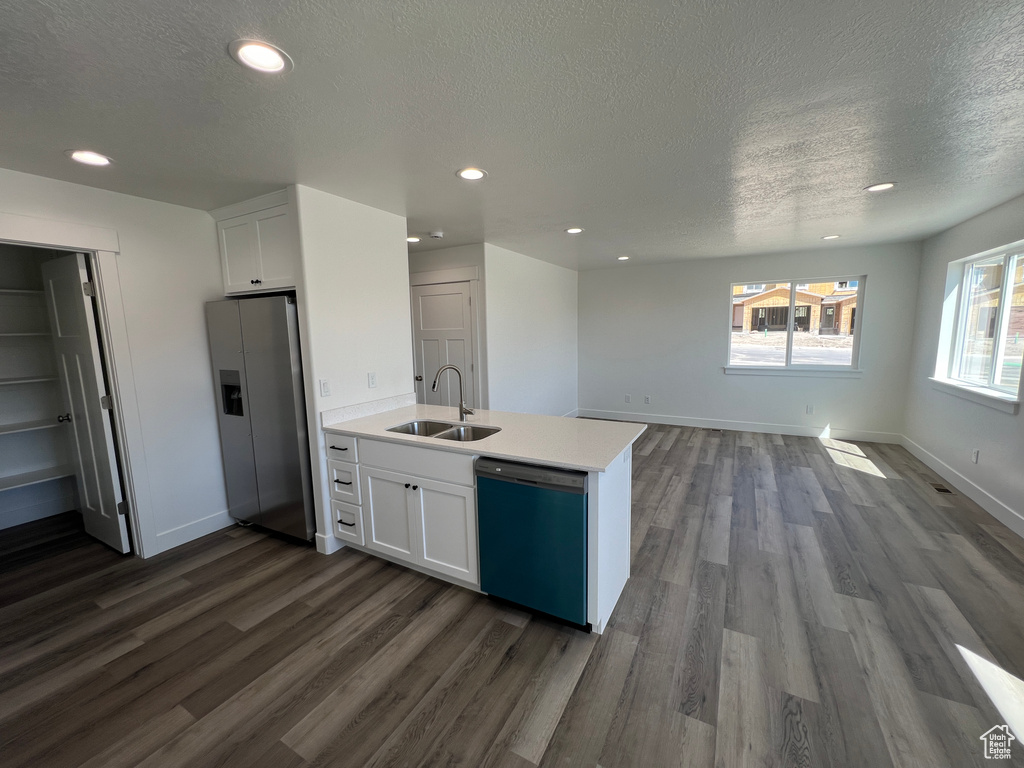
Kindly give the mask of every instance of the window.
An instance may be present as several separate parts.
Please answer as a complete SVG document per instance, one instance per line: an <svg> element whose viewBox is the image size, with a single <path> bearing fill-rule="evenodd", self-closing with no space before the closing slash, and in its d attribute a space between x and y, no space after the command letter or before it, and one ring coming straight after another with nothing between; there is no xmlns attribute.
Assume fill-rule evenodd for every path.
<svg viewBox="0 0 1024 768"><path fill-rule="evenodd" d="M952 355L949 362L948 378L959 383L1015 395L1019 389L1024 348L1024 250L1018 244L997 252L959 262L962 272L959 283L959 296Z"/></svg>
<svg viewBox="0 0 1024 768"><path fill-rule="evenodd" d="M765 290L765 284L747 284L743 286L743 293L749 294L753 294L760 293Z"/></svg>
<svg viewBox="0 0 1024 768"><path fill-rule="evenodd" d="M865 277L853 279L835 280L831 278L770 283L771 290L756 293L749 291L750 284L733 284L729 290L732 306L728 366L733 367L776 369L856 369L859 343L856 331L861 323L855 321L857 306L862 303ZM834 286L830 296L807 293L804 288L811 285L825 291Z"/></svg>

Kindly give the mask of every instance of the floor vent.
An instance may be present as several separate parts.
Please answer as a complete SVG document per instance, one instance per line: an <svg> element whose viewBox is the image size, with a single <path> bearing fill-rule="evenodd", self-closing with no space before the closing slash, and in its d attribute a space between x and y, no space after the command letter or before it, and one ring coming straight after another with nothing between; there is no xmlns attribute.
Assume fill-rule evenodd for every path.
<svg viewBox="0 0 1024 768"><path fill-rule="evenodd" d="M722 429L712 428L707 431L711 434L723 434L724 432Z"/></svg>
<svg viewBox="0 0 1024 768"><path fill-rule="evenodd" d="M944 494L953 494L952 490L945 486L939 483L930 483L936 492Z"/></svg>

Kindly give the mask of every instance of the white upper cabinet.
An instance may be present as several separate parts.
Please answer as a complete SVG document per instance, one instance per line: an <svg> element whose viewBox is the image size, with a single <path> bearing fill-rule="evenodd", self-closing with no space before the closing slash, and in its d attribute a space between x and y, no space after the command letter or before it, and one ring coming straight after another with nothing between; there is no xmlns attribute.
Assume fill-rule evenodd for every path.
<svg viewBox="0 0 1024 768"><path fill-rule="evenodd" d="M226 295L295 288L300 260L295 210L285 190L211 212L216 220L225 291Z"/></svg>

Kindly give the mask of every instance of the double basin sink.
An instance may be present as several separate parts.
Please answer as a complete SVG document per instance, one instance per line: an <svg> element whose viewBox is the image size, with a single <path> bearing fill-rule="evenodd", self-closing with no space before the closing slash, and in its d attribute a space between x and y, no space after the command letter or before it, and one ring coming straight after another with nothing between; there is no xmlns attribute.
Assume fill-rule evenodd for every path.
<svg viewBox="0 0 1024 768"><path fill-rule="evenodd" d="M409 422L389 428L385 431L396 433L428 437L461 442L470 442L482 439L501 431L499 427L494 427L478 425L462 425L429 420L419 420Z"/></svg>

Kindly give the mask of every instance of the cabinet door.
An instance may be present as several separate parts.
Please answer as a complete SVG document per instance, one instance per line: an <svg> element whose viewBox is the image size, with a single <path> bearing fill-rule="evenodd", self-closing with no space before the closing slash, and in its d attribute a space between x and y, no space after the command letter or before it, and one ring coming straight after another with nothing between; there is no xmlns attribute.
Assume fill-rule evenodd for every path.
<svg viewBox="0 0 1024 768"><path fill-rule="evenodd" d="M415 563L419 561L417 554L419 548L413 528L413 518L410 512L410 491L412 482L407 476L384 470L360 466L365 529L365 546L369 549L386 553L396 558Z"/></svg>
<svg viewBox="0 0 1024 768"><path fill-rule="evenodd" d="M295 222L289 206L280 206L252 214L260 262L260 278L262 282L258 287L263 290L295 287L298 258L297 236L295 232Z"/></svg>
<svg viewBox="0 0 1024 768"><path fill-rule="evenodd" d="M259 278L259 258L256 231L250 216L246 215L217 222L223 277L226 294L256 290L258 286L251 281Z"/></svg>
<svg viewBox="0 0 1024 768"><path fill-rule="evenodd" d="M419 564L431 570L477 585L479 584L475 498L474 488L435 481L413 478L414 487L413 502L419 559Z"/></svg>

